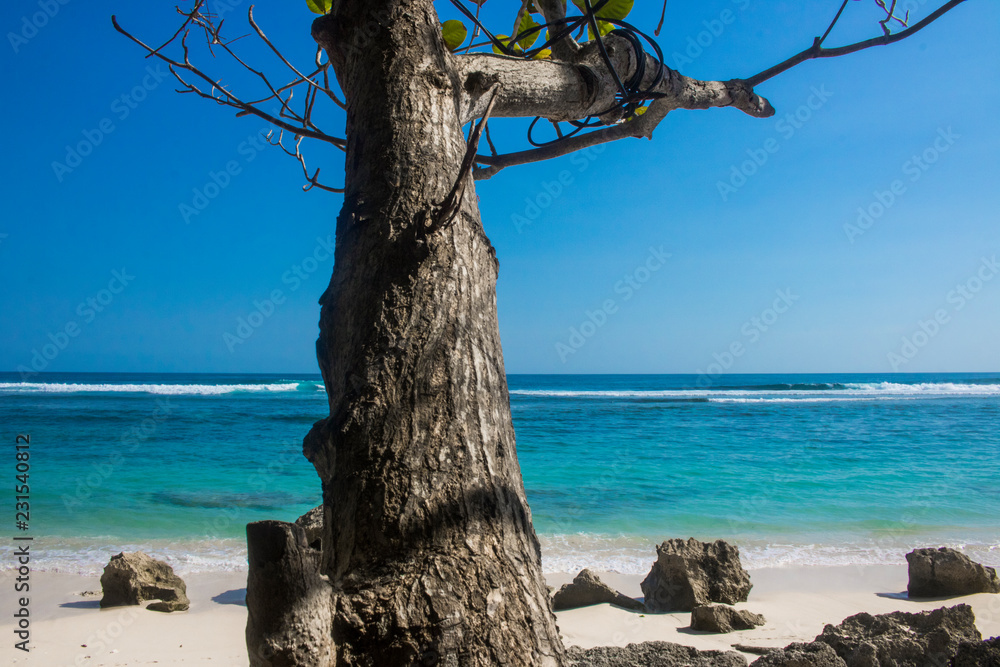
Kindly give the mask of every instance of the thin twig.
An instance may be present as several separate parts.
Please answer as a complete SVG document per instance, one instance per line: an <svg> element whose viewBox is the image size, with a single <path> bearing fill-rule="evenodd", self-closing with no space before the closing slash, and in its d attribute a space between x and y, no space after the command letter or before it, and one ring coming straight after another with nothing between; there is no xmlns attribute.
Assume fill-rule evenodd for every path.
<svg viewBox="0 0 1000 667"><path fill-rule="evenodd" d="M297 127L254 106L243 101L216 81L190 63L189 52L184 36L181 43L184 55L184 61L180 62L166 56L146 44L121 27L113 15L111 19L116 30L146 50L150 54L166 62L180 82L191 92L196 92L205 97L209 97L220 103L259 117L278 127L293 133L326 142L343 150L346 150L346 140L303 127ZM204 93L178 76L174 68L187 70L210 85L213 91L217 89L226 99L221 99ZM284 111L286 104L262 74L261 75L273 96L281 100ZM260 73L246 66L251 72ZM199 19L192 19L197 23Z"/></svg>
<svg viewBox="0 0 1000 667"><path fill-rule="evenodd" d="M492 88L490 99L482 117L471 134L456 182L442 204L435 221L426 230L428 234L449 224L457 215L460 210L467 184L469 175L477 159L477 152L480 139L496 101L499 88L499 84L495 84Z"/></svg>
<svg viewBox="0 0 1000 667"><path fill-rule="evenodd" d="M667 4L667 0L664 0L660 19L658 24L654 32L654 36L659 36L663 26L665 20L665 16Z"/></svg>
<svg viewBox="0 0 1000 667"><path fill-rule="evenodd" d="M822 39L815 40L813 46L766 70L743 80L748 86L755 87L761 83L770 79L807 60L842 56L872 47L895 43L912 35L933 22L966 0L951 0L924 19L899 33L887 34L845 46L832 48L825 48L821 46Z"/></svg>
<svg viewBox="0 0 1000 667"><path fill-rule="evenodd" d="M332 101L345 110L347 106L327 87L320 86L318 83L312 80L311 76L307 77L291 64L266 36L254 20L253 13L254 7L252 4L248 11L248 19L251 26L257 33L259 37L263 40L286 66L299 76L301 81L306 82L321 90L329 96Z"/></svg>

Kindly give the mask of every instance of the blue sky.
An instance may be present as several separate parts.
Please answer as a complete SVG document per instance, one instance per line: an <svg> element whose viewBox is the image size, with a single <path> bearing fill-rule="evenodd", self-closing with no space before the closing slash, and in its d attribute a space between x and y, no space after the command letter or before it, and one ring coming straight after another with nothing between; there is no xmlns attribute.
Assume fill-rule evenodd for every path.
<svg viewBox="0 0 1000 667"><path fill-rule="evenodd" d="M997 277L1000 131L1000 3L971 0L908 41L836 59L808 62L758 88L777 108L777 117L758 121L730 109L673 113L650 141L630 139L594 152L506 170L477 187L486 228L500 256L499 315L508 372L521 373L874 372L1000 371L1000 281ZM30 366L35 355L47 371L313 372L318 305L333 266L327 250L341 202L337 195L301 191L301 172L294 161L254 139L264 125L183 94L111 26L110 14L151 42L163 41L176 27L171 10L103 0L6 2L1 10L5 143L1 172L6 210L0 225L0 370ZM724 79L754 74L807 46L836 10L837 1L673 0L659 41L669 61L691 77ZM313 53L306 4L259 2L255 14L269 35L305 67ZM858 0L828 43L843 43L878 33L874 1ZM511 151L524 147L524 121L496 121L493 137ZM227 182L199 213L186 221L180 209L211 181ZM343 176L339 154L317 149L308 157L333 183ZM651 32L659 17L660 3L639 0L630 20ZM226 340L258 307L269 314L242 344ZM491 0L485 15L507 33L514 2ZM230 0L233 31L250 3ZM77 164L66 147L96 144ZM938 4L911 0L917 20ZM330 111L325 125L339 133L344 118ZM210 69L228 78L232 69L220 58ZM278 289L283 300L272 309L264 302ZM254 57L268 57L245 40Z"/></svg>

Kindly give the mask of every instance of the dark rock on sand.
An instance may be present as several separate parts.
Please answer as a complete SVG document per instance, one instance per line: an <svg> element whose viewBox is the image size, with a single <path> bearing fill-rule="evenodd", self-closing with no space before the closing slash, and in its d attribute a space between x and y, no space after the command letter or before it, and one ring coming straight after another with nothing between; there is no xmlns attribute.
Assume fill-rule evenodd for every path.
<svg viewBox="0 0 1000 667"><path fill-rule="evenodd" d="M657 560L641 585L645 598L645 608L652 612L691 611L697 606L714 602L730 604L746 601L752 587L749 574L741 565L738 548L722 540L707 544L692 538L686 541L679 539L667 540L657 547Z"/></svg>
<svg viewBox="0 0 1000 667"><path fill-rule="evenodd" d="M623 647L597 647L585 650L575 647L567 648L568 667L746 667L748 661L737 652L702 651L689 647L661 641L653 641L633 644Z"/></svg>
<svg viewBox="0 0 1000 667"><path fill-rule="evenodd" d="M846 619L838 626L827 625L816 640L830 645L849 667L943 667L957 652L962 641L980 641L981 636L975 625L975 619L971 606L962 605L918 613L896 612L876 616L866 613L857 614Z"/></svg>
<svg viewBox="0 0 1000 667"><path fill-rule="evenodd" d="M740 652L758 655L765 655L772 652L782 650L780 647L771 647L742 644L736 643L738 644L732 644L733 649Z"/></svg>
<svg viewBox="0 0 1000 667"><path fill-rule="evenodd" d="M927 548L917 549L907 554L906 558L909 565L908 595L912 598L958 596L980 593L1000 593L1000 580L995 569L976 563L960 552L954 549L944 547L939 549Z"/></svg>
<svg viewBox="0 0 1000 667"><path fill-rule="evenodd" d="M950 667L1000 667L1000 636L981 642L966 642L961 644L956 654L950 663Z"/></svg>
<svg viewBox="0 0 1000 667"><path fill-rule="evenodd" d="M644 610L644 604L619 592L604 583L588 569L583 569L574 579L572 583L563 585L555 594L552 599L553 610L557 611L607 603L630 610Z"/></svg>
<svg viewBox="0 0 1000 667"><path fill-rule="evenodd" d="M186 611L189 607L189 603L186 601L172 600L174 601L158 601L150 603L146 607L147 610L169 613L169 612L182 611Z"/></svg>
<svg viewBox="0 0 1000 667"><path fill-rule="evenodd" d="M779 649L768 653L751 663L751 667L845 667L846 663L829 645L822 642L813 642L811 643L793 643L783 649Z"/></svg>
<svg viewBox="0 0 1000 667"><path fill-rule="evenodd" d="M323 505L319 505L305 513L296 520L295 524L299 525L305 532L307 544L314 549L321 549L321 540L324 522Z"/></svg>
<svg viewBox="0 0 1000 667"><path fill-rule="evenodd" d="M725 605L702 605L692 610L691 629L699 631L704 631L718 633L727 633L737 630L749 630L765 624L766 620L762 615L753 613L747 610L738 610L733 607Z"/></svg>
<svg viewBox="0 0 1000 667"><path fill-rule="evenodd" d="M172 567L141 552L123 552L111 558L101 577L103 596L100 602L101 608L128 605L137 605L150 600L160 600L153 610L162 611L184 611L190 608L184 581L172 571ZM146 608L154 608L153 604Z"/></svg>

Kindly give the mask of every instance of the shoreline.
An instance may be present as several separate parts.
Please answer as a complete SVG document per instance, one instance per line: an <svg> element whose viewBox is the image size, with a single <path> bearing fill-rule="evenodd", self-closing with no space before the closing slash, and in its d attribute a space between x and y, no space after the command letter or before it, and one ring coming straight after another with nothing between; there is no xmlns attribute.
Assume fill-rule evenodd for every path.
<svg viewBox="0 0 1000 667"><path fill-rule="evenodd" d="M162 614L139 607L98 608L99 597L82 597L81 591L100 591L99 577L40 571L31 573L31 653L18 652L8 640L0 651L9 664L60 666L183 665L248 665L244 641L246 608L242 601L246 583L246 572L185 573L191 605L189 612ZM945 599L912 601L906 598L907 565L805 566L749 569L753 586L748 602L734 606L763 614L768 622L760 628L720 635L689 630L690 612L651 614L628 611L604 604L555 613L565 644L585 648L657 640L667 641L702 649L731 650L734 643L780 648L794 641L811 641L827 623L835 624L859 612L921 611L964 603L972 606L983 638L1000 635L1000 595L981 594ZM641 575L596 572L604 582L631 597L641 597ZM556 588L572 579L576 573L546 574L547 584ZM0 635L12 637L13 626L6 612L0 625ZM749 662L758 657L746 653Z"/></svg>
<svg viewBox="0 0 1000 667"><path fill-rule="evenodd" d="M930 546L955 548L978 562L1000 568L1000 545L996 532L959 530L948 533L939 532L898 537L889 536L848 540L827 537L827 541L812 539L815 535L784 535L780 539L709 533L705 531L675 533L708 541L722 539L739 547L742 564L748 571L805 567L873 567L905 565L905 554L915 549ZM172 566L179 575L245 573L247 569L246 536L215 538L164 538L130 539L103 535L83 537L36 536L32 548L32 570L71 575L99 576L111 556L121 552L141 551ZM587 533L540 534L543 572L548 576L563 573L577 573L582 569L644 577L656 559L656 547L665 539L642 535ZM0 583L8 576L16 546L0 545ZM295 516L284 516L282 520L295 521Z"/></svg>

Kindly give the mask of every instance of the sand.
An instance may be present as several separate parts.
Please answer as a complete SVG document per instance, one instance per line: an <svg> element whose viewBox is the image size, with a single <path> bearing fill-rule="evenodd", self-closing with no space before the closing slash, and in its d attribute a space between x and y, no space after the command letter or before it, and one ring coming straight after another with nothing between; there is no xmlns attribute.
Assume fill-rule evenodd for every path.
<svg viewBox="0 0 1000 667"><path fill-rule="evenodd" d="M48 667L142 665L248 665L244 643L246 611L243 601L246 573L183 574L192 604L189 613L162 614L135 607L99 610L97 597L80 596L81 591L100 591L99 578L38 571L32 574L30 654L14 649L12 615L15 604L10 576L3 576L0 664L34 665ZM856 567L791 567L750 571L754 586L748 602L736 606L764 614L768 624L755 630L713 635L689 630L690 613L644 614L602 605L557 613L558 623L566 644L579 646L618 645L650 640L664 640L706 649L729 649L737 643L774 648L814 638L826 623L839 623L843 618L859 612L919 611L966 602L974 608L979 628L985 637L1000 635L1000 595L977 595L933 601L910 601L905 597L906 565ZM640 597L639 577L600 572L601 579L630 596ZM573 579L571 574L550 574L549 583L556 587ZM757 656L746 654L751 661Z"/></svg>

